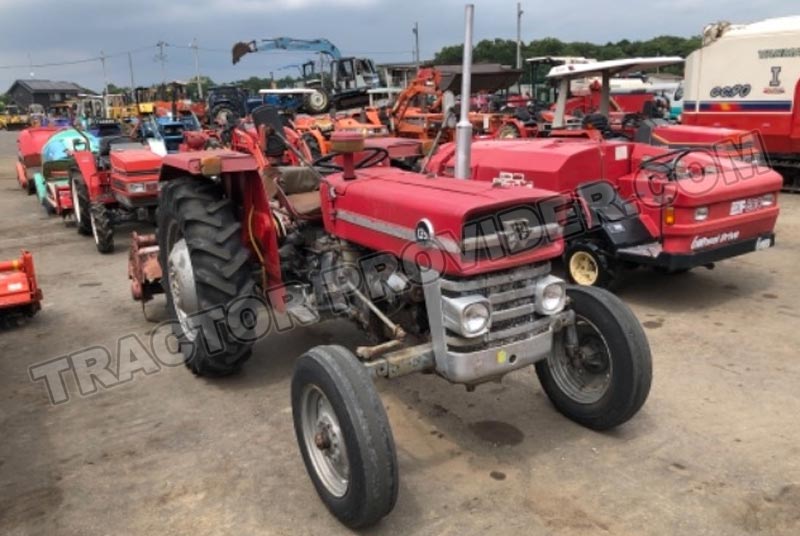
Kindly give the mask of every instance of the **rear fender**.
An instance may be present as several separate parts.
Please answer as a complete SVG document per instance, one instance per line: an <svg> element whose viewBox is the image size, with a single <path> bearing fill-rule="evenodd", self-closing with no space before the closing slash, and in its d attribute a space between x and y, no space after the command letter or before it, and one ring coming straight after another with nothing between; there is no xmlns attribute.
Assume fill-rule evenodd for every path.
<svg viewBox="0 0 800 536"><path fill-rule="evenodd" d="M88 151L77 151L72 155L78 172L85 183L91 200L97 199L102 193L97 167L97 162L94 154Z"/></svg>

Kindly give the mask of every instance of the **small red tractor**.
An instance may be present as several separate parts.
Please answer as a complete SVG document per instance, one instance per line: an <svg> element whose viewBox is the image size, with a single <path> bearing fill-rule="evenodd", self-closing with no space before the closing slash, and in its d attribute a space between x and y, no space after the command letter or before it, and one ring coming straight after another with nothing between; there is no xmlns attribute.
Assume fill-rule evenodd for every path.
<svg viewBox="0 0 800 536"><path fill-rule="evenodd" d="M43 298L42 290L38 286L31 253L23 250L19 259L8 261L0 262L0 316L20 315L32 317L41 309L41 302Z"/></svg>
<svg viewBox="0 0 800 536"><path fill-rule="evenodd" d="M59 130L57 127L29 127L20 132L17 139L18 157L18 161L16 165L17 179L22 189L26 190L29 195L36 193L36 186L34 180L35 173L40 170L42 163L42 149L52 135Z"/></svg>
<svg viewBox="0 0 800 536"><path fill-rule="evenodd" d="M138 220L153 221L158 200L160 157L143 145L124 135L100 139L98 152L94 152L84 147L71 153L74 163L69 173L69 184L77 229L80 234L93 236L97 250L101 253L111 253L114 249L114 227L123 222Z"/></svg>
<svg viewBox="0 0 800 536"><path fill-rule="evenodd" d="M779 211L777 199L782 179L778 173L758 163L758 157L749 163L729 156L727 150L716 154L704 149L671 149L626 141L608 141L601 139L550 138L522 140L478 141L471 146L471 179L496 184L512 181L560 192L577 200L566 236L565 267L572 281L582 285L612 286L627 267L652 266L667 272L684 272L699 266L713 267L714 262L774 246L774 230ZM456 155L453 144L445 146L433 157L427 171L452 176Z"/></svg>
<svg viewBox="0 0 800 536"><path fill-rule="evenodd" d="M546 190L422 175L390 167L386 149L365 147L358 135L335 134L332 153L311 167L260 167L251 155L223 150L169 154L162 163L157 245L147 251L158 256L173 329L188 368L198 375L218 376L236 372L249 357L254 342L266 334L257 318L273 318L282 331L330 318L349 318L373 337L376 344L350 349L340 346L312 347L297 361L291 387L295 431L304 462L321 500L340 521L353 529L375 523L392 510L398 495L398 464L388 419L373 384L373 377L394 378L417 372L434 372L450 382L472 388L534 364L542 386L559 412L581 424L599 431L620 425L637 413L647 397L651 381L651 359L647 338L631 310L606 290L568 286L550 273L550 262L564 251L557 209L562 198ZM157 280L139 287L158 291ZM484 237L493 251L483 251Z"/></svg>

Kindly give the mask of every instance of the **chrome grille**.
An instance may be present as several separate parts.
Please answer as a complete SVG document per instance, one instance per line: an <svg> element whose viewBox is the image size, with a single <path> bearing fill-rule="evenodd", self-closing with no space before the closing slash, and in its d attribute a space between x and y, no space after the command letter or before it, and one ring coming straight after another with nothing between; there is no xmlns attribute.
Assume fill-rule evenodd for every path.
<svg viewBox="0 0 800 536"><path fill-rule="evenodd" d="M443 297L454 298L465 296L483 295L490 300L492 307L492 320L490 330L483 336L469 339L447 329L445 340L447 348L450 352L466 353L492 346L500 346L531 337L536 334L533 324L537 319L534 309L534 297L536 281L550 272L549 262L524 268L494 273L490 275L461 279L449 279L445 278L440 281L440 290Z"/></svg>

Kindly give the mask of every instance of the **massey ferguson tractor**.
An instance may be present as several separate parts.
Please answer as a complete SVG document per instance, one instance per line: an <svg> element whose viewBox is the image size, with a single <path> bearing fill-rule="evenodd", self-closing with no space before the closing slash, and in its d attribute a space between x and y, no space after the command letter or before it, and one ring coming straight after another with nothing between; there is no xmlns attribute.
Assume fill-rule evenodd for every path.
<svg viewBox="0 0 800 536"><path fill-rule="evenodd" d="M324 504L344 524L355 529L374 524L391 511L399 493L398 463L390 424L372 381L376 378L394 378L417 372L435 373L447 381L471 388L531 365L558 412L596 431L616 427L634 416L646 400L651 384L651 359L647 338L633 313L617 298L603 289L572 287L550 274L550 261L563 252L558 195L542 189L417 174L384 165L389 156L384 148L366 148L359 135L339 132L333 140L332 153L309 167L259 169L251 155L222 150L170 154L163 160L158 224L158 252L173 330L188 367L197 374L216 376L236 372L250 355L255 341L266 334L264 319L282 331L331 318L348 318L370 334L374 343L356 348L328 345L311 348L298 359L291 383L293 417L298 444L311 480ZM463 137L462 151L469 151L469 132ZM471 52L471 24L467 48Z"/></svg>

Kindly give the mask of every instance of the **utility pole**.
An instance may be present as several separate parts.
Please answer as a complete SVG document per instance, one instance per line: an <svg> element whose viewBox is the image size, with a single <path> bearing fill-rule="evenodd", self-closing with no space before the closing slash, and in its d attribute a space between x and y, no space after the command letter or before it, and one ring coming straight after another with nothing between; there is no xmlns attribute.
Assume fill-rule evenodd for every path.
<svg viewBox="0 0 800 536"><path fill-rule="evenodd" d="M130 75L130 82L131 86L130 87L131 93L132 95L135 89L134 72L133 67L132 56L131 52L128 52L128 59Z"/></svg>
<svg viewBox="0 0 800 536"><path fill-rule="evenodd" d="M415 22L414 27L412 31L415 37L414 60L418 68L420 64L420 57L419 34L419 26L418 22Z"/></svg>
<svg viewBox="0 0 800 536"><path fill-rule="evenodd" d="M34 79L35 74L34 72L32 58L30 52L28 52L28 57L30 68L30 78Z"/></svg>
<svg viewBox="0 0 800 536"><path fill-rule="evenodd" d="M521 69L522 65L521 42L521 24L522 16L524 12L522 9L522 5L519 1L517 4L517 45L516 68Z"/></svg>
<svg viewBox="0 0 800 536"><path fill-rule="evenodd" d="M104 96L108 94L108 82L106 66L106 55L102 49L100 52L100 58L103 72L104 84L104 88L103 92Z"/></svg>
<svg viewBox="0 0 800 536"><path fill-rule="evenodd" d="M156 60L161 63L162 79L162 84L166 84L165 66L166 56L164 52L164 48L167 44L162 40L157 43L157 47L159 48L159 52L156 56Z"/></svg>
<svg viewBox="0 0 800 536"><path fill-rule="evenodd" d="M198 100L202 101L203 99L202 85L201 82L199 64L199 55L197 41L195 37L192 42L192 47L194 51L195 66L196 76L197 89L198 93Z"/></svg>

